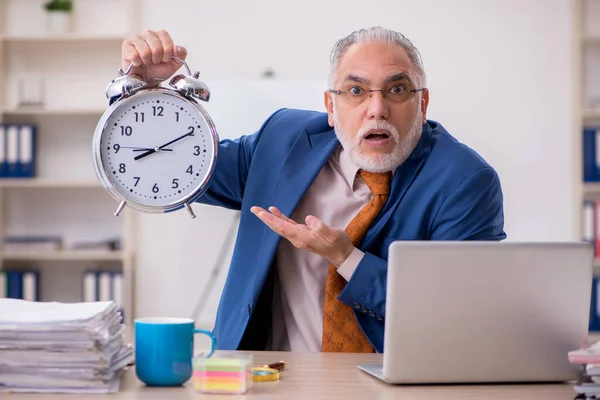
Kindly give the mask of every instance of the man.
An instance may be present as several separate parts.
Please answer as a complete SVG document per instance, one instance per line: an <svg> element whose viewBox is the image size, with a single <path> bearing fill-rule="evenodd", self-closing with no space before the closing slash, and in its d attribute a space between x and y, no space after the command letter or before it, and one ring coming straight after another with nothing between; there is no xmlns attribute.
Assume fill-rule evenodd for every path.
<svg viewBox="0 0 600 400"><path fill-rule="evenodd" d="M354 32L336 43L331 56L331 69L324 100L327 113L284 109L273 113L255 134L221 142L216 169L209 188L199 202L241 210L240 226L230 268L219 306L214 331L219 349L383 352L388 245L395 240L504 240L502 191L497 173L477 153L457 141L438 123L425 119L429 98L424 70L417 49L402 34L379 27ZM186 50L174 44L167 32L147 31L123 42L123 67L137 66L131 71L151 83L168 78L182 65L170 56L186 57Z"/></svg>

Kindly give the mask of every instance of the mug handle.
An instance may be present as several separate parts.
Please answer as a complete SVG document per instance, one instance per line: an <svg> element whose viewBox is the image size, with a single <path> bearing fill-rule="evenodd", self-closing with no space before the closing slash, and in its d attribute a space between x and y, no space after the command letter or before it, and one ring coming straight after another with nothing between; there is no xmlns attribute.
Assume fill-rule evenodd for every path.
<svg viewBox="0 0 600 400"><path fill-rule="evenodd" d="M211 349L209 353L205 357L205 358L209 358L214 353L216 346L216 340L215 336L211 332L207 330L199 329L194 328L193 331L194 334L199 333L205 334L211 338Z"/></svg>

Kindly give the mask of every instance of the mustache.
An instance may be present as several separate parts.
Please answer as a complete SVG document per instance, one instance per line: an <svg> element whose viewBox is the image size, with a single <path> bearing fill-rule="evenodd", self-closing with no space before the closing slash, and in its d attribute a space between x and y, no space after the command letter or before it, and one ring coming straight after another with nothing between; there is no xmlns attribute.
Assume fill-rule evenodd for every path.
<svg viewBox="0 0 600 400"><path fill-rule="evenodd" d="M384 120L379 120L368 123L367 125L360 128L357 136L360 139L364 138L369 131L374 130L383 130L388 131L395 140L399 140L399 134L397 129L390 123Z"/></svg>

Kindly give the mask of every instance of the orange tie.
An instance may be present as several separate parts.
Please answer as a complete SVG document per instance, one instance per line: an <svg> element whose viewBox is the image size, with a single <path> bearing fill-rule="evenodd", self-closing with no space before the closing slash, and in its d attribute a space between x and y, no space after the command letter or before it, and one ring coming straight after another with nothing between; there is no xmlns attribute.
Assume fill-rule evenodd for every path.
<svg viewBox="0 0 600 400"><path fill-rule="evenodd" d="M337 299L346 284L346 280L339 274L334 266L330 263L326 283L324 305L322 348L322 352L359 352L363 353L375 351L364 334L363 334L355 317L353 309ZM355 247L359 246L371 224L383 208L389 196L390 189L391 173L375 173L359 170L358 174L365 182L373 194L371 201L363 207L347 226L346 231Z"/></svg>

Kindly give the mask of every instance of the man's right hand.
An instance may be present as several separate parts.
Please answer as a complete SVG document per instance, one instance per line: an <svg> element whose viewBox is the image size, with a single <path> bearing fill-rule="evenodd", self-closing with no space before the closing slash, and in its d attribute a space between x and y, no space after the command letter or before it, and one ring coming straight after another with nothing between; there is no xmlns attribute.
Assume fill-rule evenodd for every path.
<svg viewBox="0 0 600 400"><path fill-rule="evenodd" d="M158 86L161 81L169 79L182 65L180 61L171 57L173 56L183 59L187 56L187 51L184 47L175 45L169 34L165 30L157 31L146 30L142 33L134 36L124 41L122 45L122 68L125 72L130 65L133 64L130 74L136 75L146 82L150 86Z"/></svg>

